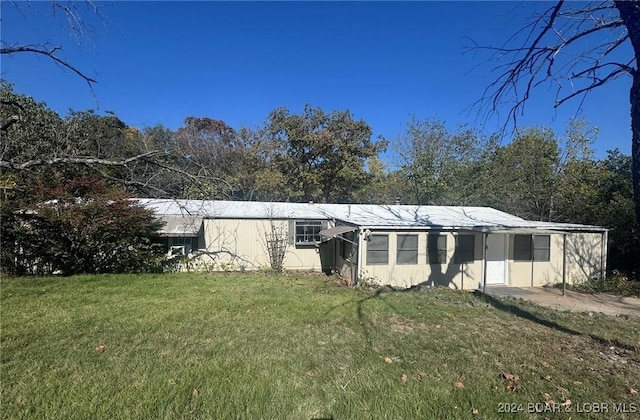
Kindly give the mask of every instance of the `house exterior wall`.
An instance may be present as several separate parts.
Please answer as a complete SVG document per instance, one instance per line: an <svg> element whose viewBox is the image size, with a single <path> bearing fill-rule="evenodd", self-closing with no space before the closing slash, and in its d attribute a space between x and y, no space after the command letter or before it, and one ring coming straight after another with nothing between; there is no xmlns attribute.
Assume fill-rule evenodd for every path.
<svg viewBox="0 0 640 420"><path fill-rule="evenodd" d="M296 270L321 270L323 262L321 261L319 247L312 245L295 245L289 242L291 220L255 219L204 219L203 224L203 239L200 245L203 253L195 258L191 265L194 269L221 270L254 270L270 267L270 263L265 235L274 229L282 234L288 243L283 264L285 269Z"/></svg>
<svg viewBox="0 0 640 420"><path fill-rule="evenodd" d="M429 232L425 231L372 231L372 234L386 234L389 238L388 264L370 264L367 260L367 241L360 241L362 248L362 258L359 276L361 281L379 285L386 285L398 288L407 288L418 285L441 286L457 289L473 290L479 287L482 276L482 235L478 233L466 232L460 232L460 234L470 234L474 236L474 261L462 264L455 261L456 243L457 233L447 232L437 232L447 237L446 260L445 264L429 264L427 256L427 240ZM417 264L399 264L397 260L397 248L398 236L404 234L418 234L418 257Z"/></svg>
<svg viewBox="0 0 640 420"><path fill-rule="evenodd" d="M389 238L388 264L370 264L366 259L367 241L361 241L362 253L359 275L361 281L379 285L386 285L398 288L407 288L418 285L441 286L457 289L471 290L482 287L483 271L483 233L474 233L474 261L462 264L455 262L456 236L460 234L473 234L469 232L440 232L447 237L447 255L445 264L429 264L427 257L427 242L428 232L407 232L373 231L372 234L386 234ZM514 257L514 234L505 234L507 238L506 273L507 285L515 287L536 287L561 283L563 279L563 233L549 235L549 261L517 261ZM566 277L568 283L580 282L590 278L599 277L601 273L603 235L599 233L567 233ZM396 259L397 249L397 234L418 234L418 264L399 264Z"/></svg>
<svg viewBox="0 0 640 420"><path fill-rule="evenodd" d="M509 285L516 287L536 287L563 283L563 234L550 234L550 261L515 261L514 256L514 241L515 235L509 235ZM581 282L591 278L599 278L601 274L603 235L599 233L567 233L566 268L567 283L572 284Z"/></svg>

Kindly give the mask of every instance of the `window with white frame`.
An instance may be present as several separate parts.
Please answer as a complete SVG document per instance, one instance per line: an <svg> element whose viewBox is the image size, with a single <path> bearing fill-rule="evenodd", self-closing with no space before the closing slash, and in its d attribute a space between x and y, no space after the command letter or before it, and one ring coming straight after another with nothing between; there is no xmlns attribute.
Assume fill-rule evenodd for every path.
<svg viewBox="0 0 640 420"><path fill-rule="evenodd" d="M397 256L396 260L397 264L401 264L405 265L410 264L417 264L418 260L418 235L414 234L398 234L397 237Z"/></svg>
<svg viewBox="0 0 640 420"><path fill-rule="evenodd" d="M367 264L372 265L384 265L388 264L389 240L388 235L373 234L368 237L366 256Z"/></svg>
<svg viewBox="0 0 640 420"><path fill-rule="evenodd" d="M321 242L320 232L325 226L325 222L321 221L313 220L299 220L295 222L295 245L305 245L316 244Z"/></svg>
<svg viewBox="0 0 640 420"><path fill-rule="evenodd" d="M192 251L198 249L198 237L171 237L170 240L170 249L171 255L187 255Z"/></svg>
<svg viewBox="0 0 640 420"><path fill-rule="evenodd" d="M427 236L427 258L429 264L446 264L447 254L447 239L446 235L439 234L435 233L429 233Z"/></svg>

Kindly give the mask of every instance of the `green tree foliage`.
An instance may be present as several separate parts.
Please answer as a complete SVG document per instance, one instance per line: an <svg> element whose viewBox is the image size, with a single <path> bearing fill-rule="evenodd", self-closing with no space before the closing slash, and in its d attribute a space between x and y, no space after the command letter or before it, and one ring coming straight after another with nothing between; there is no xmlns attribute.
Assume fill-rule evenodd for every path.
<svg viewBox="0 0 640 420"><path fill-rule="evenodd" d="M124 273L148 271L158 267L163 252L158 240L157 232L161 225L150 211L129 200L121 188L110 187L95 175L71 180L58 180L57 184L40 184L36 186L33 205L2 217L2 262L3 270L19 275L59 273L65 275L84 273Z"/></svg>
<svg viewBox="0 0 640 420"><path fill-rule="evenodd" d="M481 139L473 130L463 127L454 133L449 132L443 122L436 120L419 120L414 116L407 125L407 132L395 141L394 148L399 157L399 174L408 187L403 195L408 196L407 202L419 204L440 205L458 205L467 204L472 201L475 193L475 182L483 165L497 147L494 139Z"/></svg>
<svg viewBox="0 0 640 420"><path fill-rule="evenodd" d="M554 131L547 129L534 128L525 130L507 146L499 148L493 160L492 176L495 182L493 183L494 193L506 208L505 210L525 218L536 220L550 220L553 207L556 185L555 175L560 153Z"/></svg>
<svg viewBox="0 0 640 420"><path fill-rule="evenodd" d="M280 108L271 112L267 124L267 130L276 151L274 160L284 177L289 199L301 201L348 202L353 199L353 192L358 191L373 178L367 170L367 162L386 148L386 142L382 140L377 142L371 140L372 130L363 120L356 121L349 111L333 111L328 115L320 108L307 105L301 115L292 114L285 108Z"/></svg>
<svg viewBox="0 0 640 420"><path fill-rule="evenodd" d="M158 248L152 243L158 226L147 212L126 199L132 191L126 192L122 186L134 188L148 183L144 177L150 166L144 159L152 154L143 151L144 145L138 132L129 128L115 116L99 116L92 112L72 112L64 120L44 104L35 102L32 98L14 93L11 85L4 83L0 87L0 119L12 122L2 128L2 143L0 147L0 184L2 191L0 198L0 210L2 214L2 271L19 274L60 272L67 274L82 272L126 272L147 270L156 263Z"/></svg>

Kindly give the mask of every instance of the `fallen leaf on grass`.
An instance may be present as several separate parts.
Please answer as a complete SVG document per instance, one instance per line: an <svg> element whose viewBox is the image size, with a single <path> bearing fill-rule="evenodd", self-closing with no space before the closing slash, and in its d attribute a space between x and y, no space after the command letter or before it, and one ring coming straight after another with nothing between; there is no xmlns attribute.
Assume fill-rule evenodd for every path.
<svg viewBox="0 0 640 420"><path fill-rule="evenodd" d="M106 346L104 345L99 345L101 346L97 346L95 350L96 350L97 353L102 353L106 350Z"/></svg>
<svg viewBox="0 0 640 420"><path fill-rule="evenodd" d="M390 364L394 363L393 362L393 360L391 358L387 357L384 359L385 363Z"/></svg>
<svg viewBox="0 0 640 420"><path fill-rule="evenodd" d="M464 388L464 384L460 381L456 381L453 383L456 388L460 389Z"/></svg>
<svg viewBox="0 0 640 420"><path fill-rule="evenodd" d="M314 372L310 370L311 371L308 371L306 372L307 376L312 377L316 374Z"/></svg>
<svg viewBox="0 0 640 420"><path fill-rule="evenodd" d="M517 390L518 388L518 384L512 381L508 381L506 384L505 389L510 392L513 392Z"/></svg>
<svg viewBox="0 0 640 420"><path fill-rule="evenodd" d="M545 375L544 378L545 380L550 381L552 378L552 376L550 375Z"/></svg>
<svg viewBox="0 0 640 420"><path fill-rule="evenodd" d="M192 394L194 397L198 397L199 395L199 390L196 388L194 388L192 392Z"/></svg>
<svg viewBox="0 0 640 420"><path fill-rule="evenodd" d="M629 391L630 394L633 395L637 395L638 393L638 391L632 388L630 388Z"/></svg>
<svg viewBox="0 0 640 420"><path fill-rule="evenodd" d="M406 383L408 380L408 376L406 374L402 374L401 377L401 379L402 383Z"/></svg>
<svg viewBox="0 0 640 420"><path fill-rule="evenodd" d="M473 408L472 410L472 414L474 415L478 415L479 411L477 408Z"/></svg>
<svg viewBox="0 0 640 420"><path fill-rule="evenodd" d="M572 402L571 401L570 399L567 399L560 405L565 406L570 406Z"/></svg>
<svg viewBox="0 0 640 420"><path fill-rule="evenodd" d="M501 374L502 378L506 380L511 381L517 382L519 381L519 377L520 376L516 375L502 371Z"/></svg>
<svg viewBox="0 0 640 420"><path fill-rule="evenodd" d="M547 405L552 405L554 404L554 400L552 398L550 394L546 393L544 393L543 396Z"/></svg>
<svg viewBox="0 0 640 420"><path fill-rule="evenodd" d="M424 379L425 375L425 374L421 372L416 374L416 378L417 380L421 380Z"/></svg>
<svg viewBox="0 0 640 420"><path fill-rule="evenodd" d="M541 363L543 367L547 368L551 365L548 362L544 361L541 362Z"/></svg>

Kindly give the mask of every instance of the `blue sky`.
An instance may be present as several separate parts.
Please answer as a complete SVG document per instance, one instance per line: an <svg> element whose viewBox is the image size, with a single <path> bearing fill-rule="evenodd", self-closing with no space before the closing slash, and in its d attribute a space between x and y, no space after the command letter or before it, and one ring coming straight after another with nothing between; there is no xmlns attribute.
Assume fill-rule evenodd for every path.
<svg viewBox="0 0 640 420"><path fill-rule="evenodd" d="M421 119L434 118L444 121L451 130L465 123L490 135L504 120L480 118L470 107L479 99L491 77L492 64L483 64L485 55L464 51L474 41L486 45L499 45L527 21L533 10L548 7L552 3L486 2L420 2L398 3L374 2L98 2L103 18L98 18L80 2L76 4L90 29L77 38L70 33L66 19L59 11L54 17L49 2L2 2L2 41L6 43L64 45L61 56L96 80L95 97L80 78L43 58L24 54L2 58L2 77L15 84L15 91L32 96L65 116L68 109L82 110L90 108L113 111L129 125L139 127L161 124L177 130L187 116L208 117L222 120L233 127L262 125L271 109L286 107L293 113L300 113L307 102L326 111L350 109L356 119L365 119L375 134L391 140L401 134L412 113ZM582 115L600 130L595 146L597 158L616 147L626 154L630 154L629 77L622 78L593 93L582 108ZM544 89L536 91L519 123L524 126L551 126L560 133L577 110L577 101L569 102L558 111L552 110L554 95Z"/></svg>

